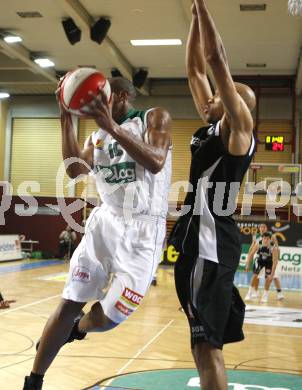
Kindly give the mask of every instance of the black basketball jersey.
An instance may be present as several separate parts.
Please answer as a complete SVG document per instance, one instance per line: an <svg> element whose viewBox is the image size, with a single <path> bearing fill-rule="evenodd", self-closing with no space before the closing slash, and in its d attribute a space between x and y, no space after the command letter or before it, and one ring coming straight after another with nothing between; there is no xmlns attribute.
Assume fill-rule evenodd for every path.
<svg viewBox="0 0 302 390"><path fill-rule="evenodd" d="M252 159L255 149L255 140L253 135L250 148L245 156L234 156L229 154L222 141L220 134L220 122L200 129L194 135L191 142L192 158L190 172L190 179L191 187L185 200L185 205L190 207L190 211L181 217L176 223L169 238L169 242L186 255L203 258L228 265L235 265L239 260L241 250L240 245L239 231L232 216L236 207L236 199L243 179Z"/></svg>
<svg viewBox="0 0 302 390"><path fill-rule="evenodd" d="M258 259L264 261L268 261L272 260L272 248L271 243L269 247L263 245L261 240L259 243L259 248L257 252L257 255Z"/></svg>

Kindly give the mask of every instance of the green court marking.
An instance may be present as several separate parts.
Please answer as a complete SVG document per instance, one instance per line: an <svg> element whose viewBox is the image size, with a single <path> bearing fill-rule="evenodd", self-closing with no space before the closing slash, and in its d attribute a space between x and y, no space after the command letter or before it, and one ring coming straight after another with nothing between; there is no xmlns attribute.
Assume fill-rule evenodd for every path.
<svg viewBox="0 0 302 390"><path fill-rule="evenodd" d="M147 390L179 390L200 389L198 375L196 370L188 369L174 369L170 370L159 370L139 372L123 375L115 378L109 382L108 379L101 382L90 388L94 390L103 389L124 389ZM285 374L266 372L235 370L228 370L228 390L302 390L302 376ZM105 384L108 383L108 388Z"/></svg>

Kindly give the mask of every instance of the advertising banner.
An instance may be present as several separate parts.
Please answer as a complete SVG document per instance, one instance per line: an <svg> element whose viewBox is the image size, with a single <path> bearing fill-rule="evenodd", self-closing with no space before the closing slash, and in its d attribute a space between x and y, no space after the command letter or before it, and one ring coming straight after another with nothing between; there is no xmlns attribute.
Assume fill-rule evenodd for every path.
<svg viewBox="0 0 302 390"><path fill-rule="evenodd" d="M280 251L280 255L278 267L278 273L283 274L302 274L302 224L277 222L265 222L268 228L268 230L272 232L278 240ZM242 222L236 222L241 234L242 250L239 268L241 270L245 270L246 257L254 236L257 233L259 225L264 222L246 221ZM161 265L174 265L178 257L178 253L174 247L170 244L163 252Z"/></svg>
<svg viewBox="0 0 302 390"><path fill-rule="evenodd" d="M13 260L20 259L22 258L20 241L18 235L0 235L0 262L3 261Z"/></svg>
<svg viewBox="0 0 302 390"><path fill-rule="evenodd" d="M302 224L296 223L291 223L275 221L269 221L264 223L268 226L268 230L272 232L278 240L279 246L284 246L293 247L297 246L302 248ZM241 222L237 222L237 225L240 231L243 244L251 244L253 237L257 232L260 224L265 222L243 221Z"/></svg>

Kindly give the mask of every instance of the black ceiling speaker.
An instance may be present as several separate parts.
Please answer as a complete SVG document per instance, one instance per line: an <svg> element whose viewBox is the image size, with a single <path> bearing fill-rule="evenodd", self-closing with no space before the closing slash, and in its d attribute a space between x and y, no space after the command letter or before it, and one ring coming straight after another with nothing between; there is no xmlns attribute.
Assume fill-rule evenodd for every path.
<svg viewBox="0 0 302 390"><path fill-rule="evenodd" d="M148 76L148 71L145 69L140 68L133 76L133 85L138 88L141 88L144 84L145 83Z"/></svg>
<svg viewBox="0 0 302 390"><path fill-rule="evenodd" d="M110 28L111 24L111 23L110 19L103 17L102 17L91 27L90 32L90 37L91 39L99 44L103 43L102 42L105 38Z"/></svg>
<svg viewBox="0 0 302 390"><path fill-rule="evenodd" d="M81 37L81 31L75 23L73 19L71 18L67 18L62 21L63 28L67 38L71 45L73 45L80 41Z"/></svg>
<svg viewBox="0 0 302 390"><path fill-rule="evenodd" d="M122 73L116 68L112 68L111 70L111 74L112 78L117 77L123 77Z"/></svg>

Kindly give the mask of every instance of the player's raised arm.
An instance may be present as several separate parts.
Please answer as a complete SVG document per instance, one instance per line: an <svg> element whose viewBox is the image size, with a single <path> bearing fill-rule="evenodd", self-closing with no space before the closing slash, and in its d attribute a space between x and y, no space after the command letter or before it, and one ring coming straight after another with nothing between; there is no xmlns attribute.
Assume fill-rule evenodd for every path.
<svg viewBox="0 0 302 390"><path fill-rule="evenodd" d="M75 178L82 174L88 174L93 161L93 151L94 147L90 137L88 137L86 141L83 149L81 149L77 140L72 124L71 114L67 113L61 116L62 140L62 147L63 159L66 165L66 172L70 178ZM74 157L81 160L81 161L69 164L69 159Z"/></svg>
<svg viewBox="0 0 302 390"><path fill-rule="evenodd" d="M199 23L199 27L204 48L206 60L212 69L218 92L224 108L224 114L222 120L222 127L228 128L231 132L235 133L235 137L231 133L229 141L229 150L231 154L239 155L244 154L249 150L253 128L253 120L250 111L255 107L255 97L252 90L244 84L234 83L230 71L224 46L213 20L207 8L205 0L195 0Z"/></svg>
<svg viewBox="0 0 302 390"><path fill-rule="evenodd" d="M171 118L169 113L165 110L161 108L156 108L148 114L147 122L146 139L149 142L140 141L125 130L122 127L115 125L110 133L119 143L123 147L124 147L132 158L152 173L155 174L159 172L163 168L171 142Z"/></svg>
<svg viewBox="0 0 302 390"><path fill-rule="evenodd" d="M90 136L86 141L83 150L81 149L79 144L73 127L72 118L71 114L65 110L59 99L60 88L62 81L61 79L56 94L57 99L61 115L62 143L62 151L63 159L66 165L66 172L70 178L75 178L81 174L88 174L89 170L88 166L91 167L93 162L93 146L92 141ZM68 163L68 159L74 157L81 160L84 162L75 162L71 164Z"/></svg>
<svg viewBox="0 0 302 390"><path fill-rule="evenodd" d="M195 4L193 2L192 11L192 19L186 47L186 66L189 85L197 111L201 117L206 121L204 110L207 103L212 96L211 89L207 78L206 67L206 63L203 46L201 41L198 20Z"/></svg>
<svg viewBox="0 0 302 390"><path fill-rule="evenodd" d="M89 115L94 118L96 122L102 129L110 134L127 152L135 161L154 174L158 173L164 165L171 142L171 119L170 115L165 109L157 108L148 113L147 120L146 138L148 142L139 139L117 124L112 117L107 99L104 93L100 91L100 97L93 96L93 103L88 105Z"/></svg>

